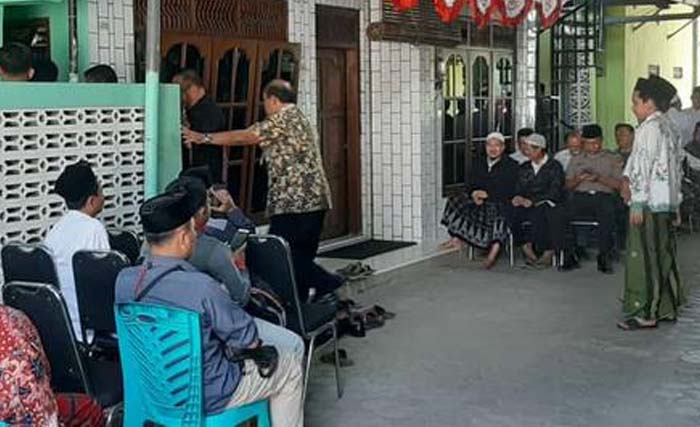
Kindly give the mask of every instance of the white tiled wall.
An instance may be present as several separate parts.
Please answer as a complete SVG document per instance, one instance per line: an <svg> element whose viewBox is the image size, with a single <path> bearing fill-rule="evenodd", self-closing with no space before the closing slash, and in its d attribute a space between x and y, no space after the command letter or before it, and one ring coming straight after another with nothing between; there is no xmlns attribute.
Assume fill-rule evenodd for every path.
<svg viewBox="0 0 700 427"><path fill-rule="evenodd" d="M111 65L115 70L120 81L127 82L132 82L134 78L134 41L133 18L133 0L88 0L88 14L90 61L91 65L102 64Z"/></svg>
<svg viewBox="0 0 700 427"><path fill-rule="evenodd" d="M360 35L361 45L361 93L362 217L364 234L376 238L402 240L433 240L439 237L439 221L444 202L440 185L441 168L440 119L437 115L439 99L435 91L435 63L436 49L432 47L390 42L369 42L365 33L368 23L381 20L382 0L289 0L290 19L289 23L290 41L300 43L302 48L301 71L299 86L300 105L316 124L316 86L315 5L319 4L356 9L361 11ZM518 30L518 60L519 68L516 85L516 121L518 126L534 124L535 66L535 50L536 31L532 22Z"/></svg>

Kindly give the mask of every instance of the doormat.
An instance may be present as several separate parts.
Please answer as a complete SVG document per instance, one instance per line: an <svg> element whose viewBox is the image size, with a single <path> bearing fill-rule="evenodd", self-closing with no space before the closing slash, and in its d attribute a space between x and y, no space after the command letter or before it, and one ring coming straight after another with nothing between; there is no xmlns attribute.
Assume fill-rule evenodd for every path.
<svg viewBox="0 0 700 427"><path fill-rule="evenodd" d="M375 256L415 245L415 242L392 241L378 240L370 240L337 249L325 252L319 254L320 257L327 258L333 258L359 260L363 260Z"/></svg>

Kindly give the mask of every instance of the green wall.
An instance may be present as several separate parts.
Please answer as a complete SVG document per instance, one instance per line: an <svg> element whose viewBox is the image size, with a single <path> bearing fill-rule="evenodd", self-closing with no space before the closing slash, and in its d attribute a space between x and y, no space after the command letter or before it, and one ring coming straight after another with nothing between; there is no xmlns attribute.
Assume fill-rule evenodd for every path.
<svg viewBox="0 0 700 427"><path fill-rule="evenodd" d="M629 104L629 94L626 90L625 55L625 26L618 25L606 27L604 47L602 58L604 65L603 76L596 78L595 104L595 110L598 124L603 128L606 147L615 147L614 132L614 127L617 123L627 121L626 115ZM625 8L608 8L605 14L611 16L625 16Z"/></svg>
<svg viewBox="0 0 700 427"><path fill-rule="evenodd" d="M65 1L57 3L46 3L9 6L4 6L4 19L3 23L7 22L41 18L49 18L51 50L51 58L57 65L59 69L59 81L67 81L69 65L69 43L67 19L67 5ZM79 55L79 70L83 70L90 66L89 52L88 21L87 0L78 0L78 33Z"/></svg>
<svg viewBox="0 0 700 427"><path fill-rule="evenodd" d="M145 101L145 84L98 84L76 83L22 83L0 82L0 110L51 108L131 106L143 106ZM158 187L161 191L181 170L180 99L179 86L168 84L160 86L159 132L158 149Z"/></svg>

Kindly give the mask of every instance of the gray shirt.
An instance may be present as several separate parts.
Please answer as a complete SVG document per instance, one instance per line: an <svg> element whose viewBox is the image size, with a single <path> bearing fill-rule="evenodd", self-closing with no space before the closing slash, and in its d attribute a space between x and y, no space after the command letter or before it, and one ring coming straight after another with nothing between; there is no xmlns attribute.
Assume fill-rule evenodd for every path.
<svg viewBox="0 0 700 427"><path fill-rule="evenodd" d="M232 253L228 246L215 238L205 234L198 236L194 252L188 260L195 268L211 276L225 286L232 299L242 307L248 303L250 296L250 282L238 269L232 262Z"/></svg>
<svg viewBox="0 0 700 427"><path fill-rule="evenodd" d="M258 339L256 327L251 316L233 302L218 282L211 277L199 271L185 260L162 257L148 257L141 266L128 268L121 271L116 281L115 300L116 304L132 302L136 299L136 285L145 268L145 275L139 289L144 290L153 279L170 270L139 302L174 307L193 311L200 314L202 346L202 360L204 395L204 405L206 413L214 413L222 411L230 401L241 379L241 372L238 364L230 363L225 357L224 350L226 346L236 349L248 348Z"/></svg>

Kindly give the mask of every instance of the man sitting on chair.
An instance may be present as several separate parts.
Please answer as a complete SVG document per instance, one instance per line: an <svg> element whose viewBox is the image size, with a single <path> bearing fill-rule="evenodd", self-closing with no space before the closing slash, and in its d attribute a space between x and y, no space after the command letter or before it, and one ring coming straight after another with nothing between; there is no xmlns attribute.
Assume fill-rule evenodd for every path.
<svg viewBox="0 0 700 427"><path fill-rule="evenodd" d="M615 154L602 150L602 130L600 126L594 124L583 127L582 137L584 145L584 153L572 159L567 170L566 188L572 192L572 196L568 206L568 219L592 218L598 223L598 244L599 248L598 263L598 270L607 274L613 274L611 255L613 247L613 227L615 219L616 194L620 188L622 173L621 163Z"/></svg>
<svg viewBox="0 0 700 427"><path fill-rule="evenodd" d="M61 290L65 300L76 336L79 340L83 341L73 270L72 257L79 250L101 250L108 251L110 247L107 231L102 223L95 218L102 210L104 205L104 198L101 187L93 171L87 162L82 161L67 167L57 180L55 186L55 193L63 197L69 210L51 229L47 234L44 244L51 250L56 267Z"/></svg>
<svg viewBox="0 0 700 427"><path fill-rule="evenodd" d="M521 245L529 266L540 268L551 266L555 253L564 250L566 225L563 204L565 199L564 184L564 173L560 163L547 155L546 150L546 140L542 135L532 134L524 140L528 144L527 153L529 160L520 166L518 182L516 186L515 195L512 200L513 211L512 227L515 243ZM524 222L530 222L532 227L528 240L523 229ZM541 252L541 257L537 258L537 252ZM568 268L568 264L562 267Z"/></svg>
<svg viewBox="0 0 700 427"><path fill-rule="evenodd" d="M244 365L229 361L226 355L227 350L240 351L257 348L262 345L255 322L244 310L233 302L220 282L199 271L186 260L192 255L196 240L193 217L199 208L198 203L192 193L178 189L148 200L141 207L140 214L146 240L150 246L150 254L141 266L128 268L122 271L117 279L115 301L119 304L137 301L142 303L170 306L199 313L201 321L203 383L204 387L204 409L207 414L215 414L231 408L270 398L270 412L273 426L303 427L303 374L302 361L297 354L278 347L278 365L269 377L263 377L254 363L247 359Z"/></svg>

